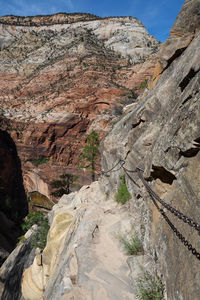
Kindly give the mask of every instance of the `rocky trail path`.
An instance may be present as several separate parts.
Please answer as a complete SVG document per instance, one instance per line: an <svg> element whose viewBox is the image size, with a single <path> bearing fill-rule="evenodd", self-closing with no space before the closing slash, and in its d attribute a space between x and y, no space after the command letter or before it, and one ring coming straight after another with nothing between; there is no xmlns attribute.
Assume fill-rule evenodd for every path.
<svg viewBox="0 0 200 300"><path fill-rule="evenodd" d="M69 248L62 252L61 256L71 256L67 263L62 264L66 266L59 269L69 277L72 282L72 286L65 285L66 293L60 298L56 298L50 293L51 289L47 283L47 287L44 299L63 299L61 300L74 299L101 300L132 300L136 299L136 278L141 271L139 265L149 264L146 255L136 256L128 256L125 252L122 245L119 240L119 236L134 232L132 225L132 217L128 211L127 207L118 204L110 196L107 200L105 194L101 191L98 181L88 186L82 188L76 195L64 196L55 207L55 212L60 207L70 202L70 210L68 206L68 213L76 208L77 211L73 219L75 220L78 214L79 224L73 221L69 228L68 237L73 231L73 235L67 243ZM61 280L55 279L54 284L60 286ZM69 250L70 246L74 250ZM62 281L65 279L63 275Z"/></svg>
<svg viewBox="0 0 200 300"><path fill-rule="evenodd" d="M128 256L119 240L120 235L124 236L129 233L134 234L133 222L132 217L126 206L122 206L110 197L106 197L105 193L101 189L99 182L95 182L88 186L82 187L80 191L63 196L59 202L54 206L50 216L51 227L49 233L47 245L42 254L42 258L36 256L34 262L30 268L25 271L22 286L23 295L25 299L34 300L38 299L49 300L70 300L74 299L87 300L132 300L136 299L136 278L140 270L139 265L148 262L146 255L134 256ZM38 275L38 269L42 275L40 278Z"/></svg>
<svg viewBox="0 0 200 300"><path fill-rule="evenodd" d="M99 218L99 225L95 228L93 241L88 252L87 260L94 261L91 271L86 274L88 278L83 284L87 291L91 290L91 294L86 297L88 299L94 299L99 300L103 299L107 300L128 299L135 299L134 295L134 290L132 286L130 278L129 279L130 270L126 261L127 257L120 247L118 238L117 236L122 226L123 220L121 212L120 214L121 209L117 208L113 200L108 200L110 201L100 203L99 205L102 211ZM125 228L130 227L128 216L126 216ZM124 210L123 214L125 217L126 213Z"/></svg>

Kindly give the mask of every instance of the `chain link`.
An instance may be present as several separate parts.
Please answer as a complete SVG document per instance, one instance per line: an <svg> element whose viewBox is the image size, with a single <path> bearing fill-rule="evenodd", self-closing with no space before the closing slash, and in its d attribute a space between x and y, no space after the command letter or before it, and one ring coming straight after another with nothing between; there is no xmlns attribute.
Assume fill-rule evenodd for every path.
<svg viewBox="0 0 200 300"><path fill-rule="evenodd" d="M188 250L192 252L193 255L196 256L197 259L200 260L200 253L198 252L197 251L185 238L171 222L162 209L159 209L160 212L166 221L167 223L171 228L176 235L179 239L184 245L184 246L188 248Z"/></svg>
<svg viewBox="0 0 200 300"><path fill-rule="evenodd" d="M155 200L155 199L176 216L181 220L197 230L199 234L200 233L199 228L199 224L195 222L191 219L187 217L161 199L151 188L141 174L141 171L136 168L138 171L138 175L145 187L149 193L153 201L153 202L156 207L160 212L163 217L172 230L183 244L186 248L187 247L190 252L199 260L200 260L200 254L185 238L178 230L174 225L169 219L163 210L158 205Z"/></svg>
<svg viewBox="0 0 200 300"><path fill-rule="evenodd" d="M104 175L111 172L115 172L121 169L122 167L125 163L125 161L120 159L112 168L106 171L102 171L101 174ZM120 163L121 163L120 167L118 169L114 170ZM108 176L110 175L105 175Z"/></svg>
<svg viewBox="0 0 200 300"><path fill-rule="evenodd" d="M140 187L137 183L137 182L127 173L131 171L127 170L123 165L122 167L125 173L132 182L133 180L133 182L136 186ZM133 171L131 172L135 172L137 171Z"/></svg>
<svg viewBox="0 0 200 300"><path fill-rule="evenodd" d="M190 218L186 216L182 213L177 210L160 198L151 188L146 181L142 175L140 170L136 169L138 170L138 175L141 180L148 191L153 197L157 200L169 211L177 217L182 221L197 230L200 236L200 225L196 222L194 221Z"/></svg>

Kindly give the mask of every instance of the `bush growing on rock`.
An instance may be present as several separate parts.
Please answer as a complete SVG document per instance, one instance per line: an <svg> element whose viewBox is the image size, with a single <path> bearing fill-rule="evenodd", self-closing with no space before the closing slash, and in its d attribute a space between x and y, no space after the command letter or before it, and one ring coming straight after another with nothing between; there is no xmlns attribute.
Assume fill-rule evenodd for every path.
<svg viewBox="0 0 200 300"><path fill-rule="evenodd" d="M44 217L44 214L41 212L37 212L33 214L28 214L24 222L21 226L23 231L24 231L24 233L26 232L35 224L39 225L42 221Z"/></svg>
<svg viewBox="0 0 200 300"><path fill-rule="evenodd" d="M49 228L47 215L41 212L37 212L33 214L30 214L27 216L25 221L21 226L25 234L35 223L38 226L36 230L33 235L31 244L33 248L38 247L43 250L46 244L47 236ZM21 236L19 239L20 240Z"/></svg>
<svg viewBox="0 0 200 300"><path fill-rule="evenodd" d="M130 236L132 237L126 236L119 236L119 239L120 241L123 245L128 255L134 255L143 254L144 250L143 251L143 246L141 241L138 237L137 235L133 236Z"/></svg>
<svg viewBox="0 0 200 300"><path fill-rule="evenodd" d="M60 197L64 194L68 194L72 191L71 188L77 186L77 184L75 184L75 182L78 178L78 176L71 174L65 173L67 174L64 174L60 175L60 179L52 181L50 185L55 190L50 194L55 197Z"/></svg>
<svg viewBox="0 0 200 300"><path fill-rule="evenodd" d="M164 286L160 278L155 274L151 274L151 273L147 271L143 271L143 274L137 278L137 295L138 299L143 300L164 300Z"/></svg>
<svg viewBox="0 0 200 300"><path fill-rule="evenodd" d="M125 180L125 175L121 175L123 176L120 176L120 185L118 189L117 194L115 196L116 201L122 203L120 204L125 204L127 200L128 200L132 197L131 196L127 188Z"/></svg>
<svg viewBox="0 0 200 300"><path fill-rule="evenodd" d="M50 159L42 156L41 155L38 159L31 161L33 165L34 164L36 166L47 163L49 160Z"/></svg>

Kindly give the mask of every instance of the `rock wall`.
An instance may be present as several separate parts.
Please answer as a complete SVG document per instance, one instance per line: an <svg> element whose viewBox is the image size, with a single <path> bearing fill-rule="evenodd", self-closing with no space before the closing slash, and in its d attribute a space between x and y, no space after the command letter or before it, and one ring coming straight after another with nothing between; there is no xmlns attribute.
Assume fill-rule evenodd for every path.
<svg viewBox="0 0 200 300"><path fill-rule="evenodd" d="M32 263L35 255L36 250L32 248L31 244L33 235L32 235L34 228L35 224L32 229L27 232L24 237L24 241L19 244L12 252L0 269L0 280L3 287L2 292L0 289L0 294L1 300L14 300L12 299L24 300L21 291L21 285L22 277L24 269L29 267Z"/></svg>
<svg viewBox="0 0 200 300"><path fill-rule="evenodd" d="M12 251L15 246L18 237L21 233L20 224L22 220L26 215L28 210L28 206L24 189L22 175L20 160L18 156L15 144L12 139L7 132L0 130L0 216L0 248L8 252Z"/></svg>
<svg viewBox="0 0 200 300"><path fill-rule="evenodd" d="M199 142L200 122L200 96L199 92L200 84L200 55L199 48L200 44L199 23L199 1L186 1L171 31L171 35L168 41L162 45L160 53L160 60L163 64L156 86L146 97L141 97L139 105L136 105L132 112L120 121L107 136L102 143L102 158L103 170L108 170L112 167L121 159L125 160L125 167L129 170L134 170L138 166L144 169L144 176L151 187L161 198L187 216L199 223L200 207L199 203L200 191L200 174L198 166L200 161L200 146ZM148 193L136 173L127 173L126 178L128 188L132 196L131 203L131 212L135 219L134 224L145 245L145 251L152 256L166 283L167 299L199 299L200 291L200 282L199 261L178 238L155 207ZM200 242L198 233L195 229L184 223L168 211L165 212L174 225L191 244L200 252ZM119 181L119 177L124 170L120 169L119 171L110 173L108 178L102 181L106 191L110 190L115 193ZM192 20L192 34L188 20Z"/></svg>

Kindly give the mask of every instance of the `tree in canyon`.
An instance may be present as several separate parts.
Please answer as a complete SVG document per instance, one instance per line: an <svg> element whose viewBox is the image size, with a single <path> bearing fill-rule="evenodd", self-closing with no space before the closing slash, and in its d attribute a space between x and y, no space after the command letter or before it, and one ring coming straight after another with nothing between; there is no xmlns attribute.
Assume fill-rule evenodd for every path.
<svg viewBox="0 0 200 300"><path fill-rule="evenodd" d="M88 137L87 140L86 144L83 150L83 152L81 156L81 160L84 161L84 164L79 167L82 168L89 168L91 171L91 177L93 182L95 179L95 169L96 161L98 156L99 150L98 151L99 143L99 136L97 132L93 130Z"/></svg>
<svg viewBox="0 0 200 300"><path fill-rule="evenodd" d="M60 197L64 194L68 194L72 191L71 188L76 186L75 182L78 178L78 176L71 174L65 173L67 174L64 174L60 175L60 179L52 181L50 185L55 190L50 194L53 195L55 197Z"/></svg>

